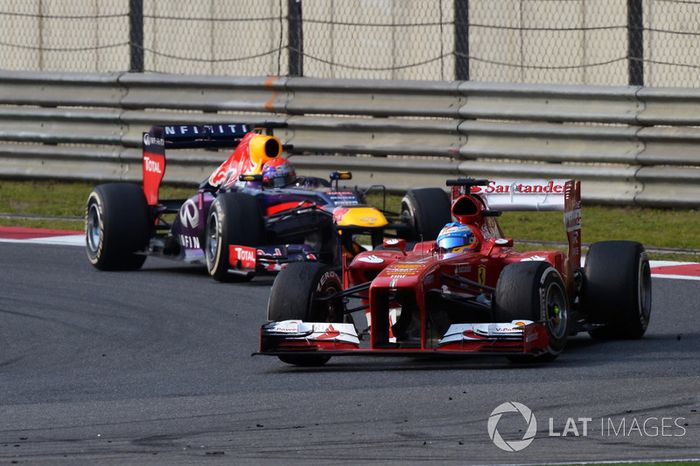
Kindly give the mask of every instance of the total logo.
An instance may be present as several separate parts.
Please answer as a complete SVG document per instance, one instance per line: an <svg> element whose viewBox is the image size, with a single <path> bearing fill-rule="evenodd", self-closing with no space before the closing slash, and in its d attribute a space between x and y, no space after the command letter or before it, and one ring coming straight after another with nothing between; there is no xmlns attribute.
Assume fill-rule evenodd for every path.
<svg viewBox="0 0 700 466"><path fill-rule="evenodd" d="M248 249L250 248L235 247L236 254L238 259L242 261L249 262L255 262L256 257L254 250Z"/></svg>
<svg viewBox="0 0 700 466"><path fill-rule="evenodd" d="M147 156L142 157L144 161L145 171L153 173L162 174L162 172L161 165L156 161Z"/></svg>

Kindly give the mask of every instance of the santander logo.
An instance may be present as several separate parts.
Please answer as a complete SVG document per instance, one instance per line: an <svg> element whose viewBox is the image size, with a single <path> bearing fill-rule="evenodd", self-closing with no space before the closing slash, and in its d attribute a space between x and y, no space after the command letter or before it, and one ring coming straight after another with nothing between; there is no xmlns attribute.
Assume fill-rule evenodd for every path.
<svg viewBox="0 0 700 466"><path fill-rule="evenodd" d="M507 181L491 181L486 187L476 186L471 187L470 192L476 194L482 193L489 194L544 194L555 193L560 194L564 192L564 183L549 180L539 182L535 181L531 182Z"/></svg>

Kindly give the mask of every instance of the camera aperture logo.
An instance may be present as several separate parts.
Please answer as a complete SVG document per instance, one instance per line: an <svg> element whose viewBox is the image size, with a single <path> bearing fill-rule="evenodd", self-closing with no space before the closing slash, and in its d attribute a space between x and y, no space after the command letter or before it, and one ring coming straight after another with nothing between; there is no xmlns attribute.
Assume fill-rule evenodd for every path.
<svg viewBox="0 0 700 466"><path fill-rule="evenodd" d="M530 445L534 439L537 431L537 421L531 409L519 402L505 402L496 407L492 412L489 417L487 426L489 437L497 447L505 451L512 452L521 451ZM498 430L498 425L504 413L519 413L522 417L527 426L524 434L521 439L511 440L504 440Z"/></svg>
<svg viewBox="0 0 700 466"><path fill-rule="evenodd" d="M552 416L547 419L548 430L545 437L553 438L572 437L591 437L595 435L605 438L615 438L637 439L660 437L685 437L688 424L685 417L656 416L638 417L631 417L569 417L556 419ZM522 403L510 401L499 405L490 414L487 425L489 437L496 447L507 452L517 452L525 449L532 443L537 433L537 420L531 409ZM507 432L505 439L501 432ZM502 426L499 433L499 422Z"/></svg>

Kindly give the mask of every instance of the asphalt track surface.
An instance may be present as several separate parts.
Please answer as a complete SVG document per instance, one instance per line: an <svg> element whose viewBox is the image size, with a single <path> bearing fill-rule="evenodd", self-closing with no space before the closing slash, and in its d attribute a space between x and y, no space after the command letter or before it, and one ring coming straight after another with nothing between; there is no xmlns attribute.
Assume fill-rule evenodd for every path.
<svg viewBox="0 0 700 466"><path fill-rule="evenodd" d="M519 367L497 357L427 361L407 358L334 358L323 368L303 369L288 366L271 357L249 356L257 349L271 278L256 279L250 284L218 284L199 269L150 258L141 272L101 273L90 267L80 247L1 243L0 254L0 463L101 464L173 464L196 463L276 464L455 463L537 463L578 461L700 458L700 337L699 322L700 281L653 279L654 307L647 336L639 341L596 342L584 335L572 339L564 355L551 364ZM487 419L497 404L515 400L531 408L539 423L534 441L521 452L505 452L494 446L487 432ZM520 414L505 414L497 426L505 440L520 440L527 426ZM549 417L555 433L562 433L568 418L589 418L587 437L582 436L582 423L576 420L579 436L549 437ZM646 433L631 427L646 421Z"/></svg>

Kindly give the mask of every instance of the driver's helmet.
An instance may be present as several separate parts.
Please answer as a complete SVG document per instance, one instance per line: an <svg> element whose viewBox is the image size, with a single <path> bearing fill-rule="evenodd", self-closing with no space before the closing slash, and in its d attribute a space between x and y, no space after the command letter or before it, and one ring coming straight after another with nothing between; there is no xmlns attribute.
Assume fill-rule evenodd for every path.
<svg viewBox="0 0 700 466"><path fill-rule="evenodd" d="M296 180L296 174L294 169L290 163L286 159L280 158L276 158L269 161L263 166L262 173L262 181L264 186L269 187L278 188L290 185Z"/></svg>
<svg viewBox="0 0 700 466"><path fill-rule="evenodd" d="M477 247L477 242L474 234L469 226L455 222L444 225L437 238L437 245L442 252L448 252L450 253L473 249Z"/></svg>

